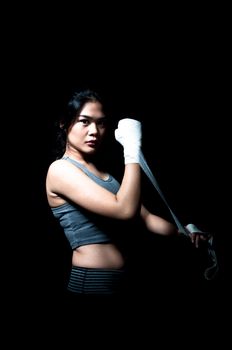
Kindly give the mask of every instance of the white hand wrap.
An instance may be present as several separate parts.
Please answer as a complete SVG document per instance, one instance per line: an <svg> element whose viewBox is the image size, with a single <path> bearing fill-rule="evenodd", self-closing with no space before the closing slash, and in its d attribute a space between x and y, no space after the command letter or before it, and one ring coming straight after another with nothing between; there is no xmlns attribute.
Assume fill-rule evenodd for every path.
<svg viewBox="0 0 232 350"><path fill-rule="evenodd" d="M204 232L199 229L193 224L189 224L185 226L187 230L191 233L200 233L204 234Z"/></svg>
<svg viewBox="0 0 232 350"><path fill-rule="evenodd" d="M140 157L141 142L142 136L141 124L142 123L137 120L132 119L128 118L123 118L125 119L120 120L118 124L118 128L115 131L115 137L118 142L123 146L124 150L124 162L125 164L132 163L139 163Z"/></svg>

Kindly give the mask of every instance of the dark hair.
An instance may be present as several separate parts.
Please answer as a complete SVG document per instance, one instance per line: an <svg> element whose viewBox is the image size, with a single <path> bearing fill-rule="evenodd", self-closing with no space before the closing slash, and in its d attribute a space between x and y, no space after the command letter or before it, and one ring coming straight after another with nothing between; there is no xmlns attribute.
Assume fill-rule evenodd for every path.
<svg viewBox="0 0 232 350"><path fill-rule="evenodd" d="M67 138L67 132L69 127L73 125L75 121L77 116L81 111L85 104L89 102L100 102L103 107L103 102L102 98L98 94L98 93L92 90L89 89L78 92L75 92L69 101L64 112L61 117L56 123L55 127L56 127L55 145L54 152L54 157L57 159L61 157L65 151Z"/></svg>

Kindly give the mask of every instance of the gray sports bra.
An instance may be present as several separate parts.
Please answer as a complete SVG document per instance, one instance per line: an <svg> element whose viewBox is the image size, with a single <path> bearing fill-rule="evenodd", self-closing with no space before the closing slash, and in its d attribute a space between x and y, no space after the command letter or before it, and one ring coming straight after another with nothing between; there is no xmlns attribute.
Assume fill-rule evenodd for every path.
<svg viewBox="0 0 232 350"><path fill-rule="evenodd" d="M102 243L111 242L110 228L112 225L111 221L104 217L91 212L72 202L68 202L62 205L51 209L54 215L59 221L70 244L72 249L74 249L83 245L91 244L96 243ZM110 175L107 180L103 180L92 173L84 166L78 162L66 156L62 158L72 163L79 168L88 176L94 181L101 186L105 188L113 193L117 193L119 189L120 185L118 181L114 177Z"/></svg>

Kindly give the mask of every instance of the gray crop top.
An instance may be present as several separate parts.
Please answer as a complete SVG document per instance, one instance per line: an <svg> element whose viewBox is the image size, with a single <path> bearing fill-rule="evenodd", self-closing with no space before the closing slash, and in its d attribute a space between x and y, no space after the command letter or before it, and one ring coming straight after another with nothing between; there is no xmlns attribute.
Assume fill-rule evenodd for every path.
<svg viewBox="0 0 232 350"><path fill-rule="evenodd" d="M102 243L111 242L111 238L110 234L112 223L112 221L110 226L110 220L99 215L93 213L87 210L72 202L68 202L60 206L51 209L54 215L59 221L70 244L72 249L74 249L80 246L89 244L98 243ZM94 181L101 186L105 188L113 193L117 193L119 189L120 185L114 177L110 175L107 180L103 180L92 173L85 167L81 164L74 160L67 157L62 157L77 166L79 168Z"/></svg>

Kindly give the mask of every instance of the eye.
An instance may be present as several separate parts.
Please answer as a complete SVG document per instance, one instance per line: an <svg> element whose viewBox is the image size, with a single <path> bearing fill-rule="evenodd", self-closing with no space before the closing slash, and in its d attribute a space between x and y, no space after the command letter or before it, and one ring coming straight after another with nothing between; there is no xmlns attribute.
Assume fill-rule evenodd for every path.
<svg viewBox="0 0 232 350"><path fill-rule="evenodd" d="M85 119L82 119L78 121L80 122L84 125L86 126L89 125L89 120Z"/></svg>
<svg viewBox="0 0 232 350"><path fill-rule="evenodd" d="M107 124L107 122L105 118L101 119L97 122L97 125L103 128L105 128Z"/></svg>

